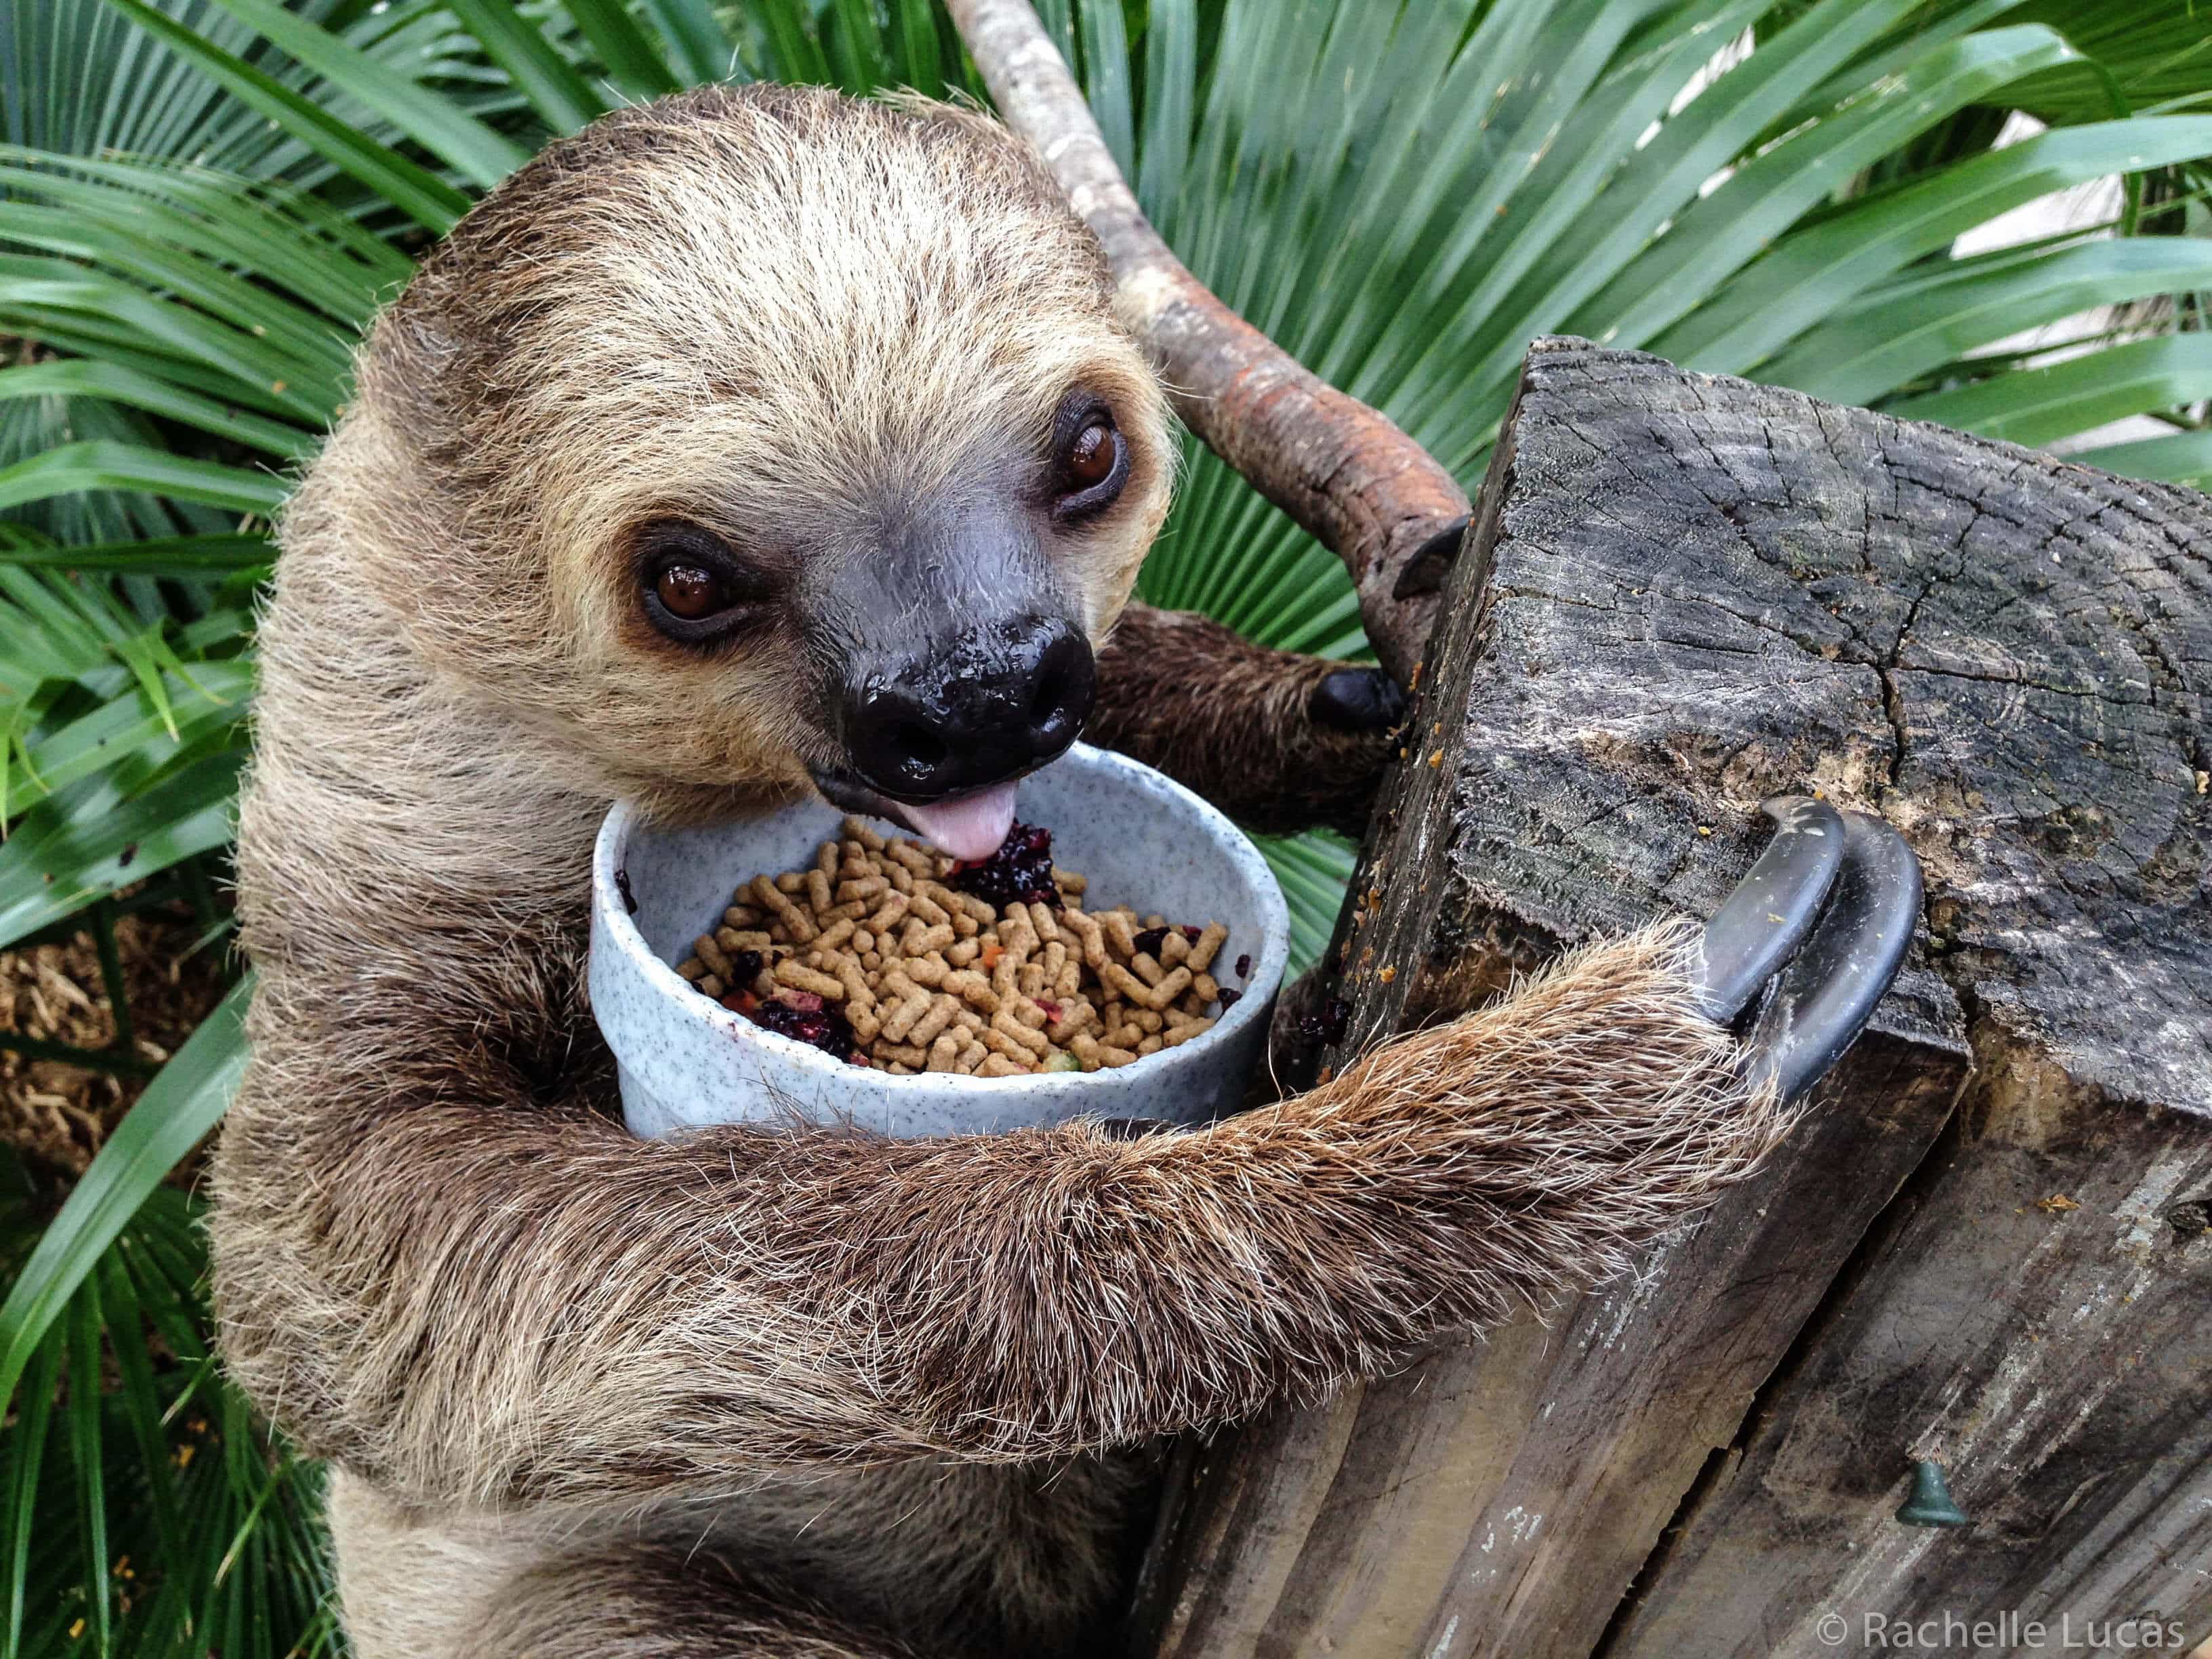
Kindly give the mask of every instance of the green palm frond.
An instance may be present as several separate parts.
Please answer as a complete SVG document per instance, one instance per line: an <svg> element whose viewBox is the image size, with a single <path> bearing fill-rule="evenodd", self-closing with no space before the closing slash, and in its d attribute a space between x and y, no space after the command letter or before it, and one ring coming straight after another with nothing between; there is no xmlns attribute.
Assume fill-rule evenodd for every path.
<svg viewBox="0 0 2212 1659"><path fill-rule="evenodd" d="M2194 0L1039 0L1143 206L1197 274L1317 372L1383 408L1471 485L1478 479L1531 337L1559 331L2032 443L2069 442L2123 415L2161 417L2170 434L2097 448L2087 459L2140 476L2212 483L2204 296L2212 291L2212 37ZM545 140L619 104L708 80L781 79L977 94L981 86L933 0L52 0L0 27L0 945L77 921L136 881L197 878L224 848L253 678L250 589L268 565L267 517L347 398L349 346L431 236ZM219 1114L239 1058L235 997L157 1080L51 1222L27 1171L0 1167L0 1251L11 1256L0 1355L16 1414L0 1442L11 1642L21 1652L336 1651L315 1483L214 1373L191 1202L160 1180ZM1362 651L1356 605L1337 562L1194 445L1183 490L1142 582L1155 602L1206 609L1265 642L1345 655ZM1300 962L1325 945L1352 864L1344 842L1313 835L1264 842L1290 899ZM1962 258L1958 239L2039 197L2113 178L2126 181L2117 222ZM2021 337L2064 323L2078 336L2058 352ZM2050 127L1997 147L2016 112Z"/></svg>

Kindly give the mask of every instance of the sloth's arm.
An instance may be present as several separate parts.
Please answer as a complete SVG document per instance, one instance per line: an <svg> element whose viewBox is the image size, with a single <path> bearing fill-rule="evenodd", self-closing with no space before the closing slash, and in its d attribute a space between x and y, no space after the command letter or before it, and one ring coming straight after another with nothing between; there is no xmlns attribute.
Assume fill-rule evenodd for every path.
<svg viewBox="0 0 2212 1659"><path fill-rule="evenodd" d="M1099 695L1085 736L1167 772L1248 825L1280 833L1318 824L1360 834L1384 768L1396 749L1405 698L1379 670L1258 647L1206 617L1131 603L1099 659Z"/></svg>
<svg viewBox="0 0 2212 1659"><path fill-rule="evenodd" d="M1115 1140L1091 1126L938 1140L727 1128L677 1143L641 1144L602 1115L533 1106L481 1042L475 1072L441 1071L277 997L261 1028L269 1039L224 1135L224 1164L252 1173L217 1212L227 1350L234 1369L295 1434L400 1494L497 1502L727 1483L796 1464L921 1451L1005 1460L1056 1456L1245 1416L1282 1395L1309 1396L1385 1367L1413 1344L1620 1269L1636 1249L1747 1171L1787 1125L1771 1089L1746 1084L1735 1042L1701 1016L1689 975L1695 933L1678 927L1585 952L1491 1010L1393 1043L1310 1094L1195 1132ZM293 1050L280 1034L295 1017L323 1035Z"/></svg>

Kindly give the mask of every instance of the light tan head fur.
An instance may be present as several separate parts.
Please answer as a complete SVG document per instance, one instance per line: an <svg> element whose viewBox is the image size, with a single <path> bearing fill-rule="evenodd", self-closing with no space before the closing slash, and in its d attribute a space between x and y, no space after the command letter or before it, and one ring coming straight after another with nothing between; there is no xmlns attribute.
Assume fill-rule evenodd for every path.
<svg viewBox="0 0 2212 1659"><path fill-rule="evenodd" d="M610 117L543 153L466 217L380 320L362 356L360 398L303 495L301 512L332 511L371 531L367 550L423 655L580 748L622 791L672 805L723 805L728 792L793 784L836 755L810 692L829 646L784 616L713 653L684 649L656 635L641 611L634 539L641 526L675 517L708 526L794 591L839 565L884 557L884 540L914 501L1036 495L1062 399L1079 387L1106 401L1130 450L1129 481L1111 508L1083 524L1046 527L1041 550L1078 626L1099 642L1119 613L1167 507L1174 453L1164 398L1137 344L1115 320L1103 255L1027 147L982 114L927 102L866 103L819 90L711 88Z"/></svg>

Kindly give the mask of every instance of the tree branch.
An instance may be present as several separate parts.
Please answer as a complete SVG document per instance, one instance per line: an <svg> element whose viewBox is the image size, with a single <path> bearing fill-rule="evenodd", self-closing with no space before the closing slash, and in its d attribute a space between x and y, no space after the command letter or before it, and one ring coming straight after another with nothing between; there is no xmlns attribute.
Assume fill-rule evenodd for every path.
<svg viewBox="0 0 2212 1659"><path fill-rule="evenodd" d="M949 9L1004 118L1037 147L1074 209L1102 240L1117 282L1121 313L1146 341L1182 419L1224 461L1344 560L1358 591L1363 620L1382 663L1402 684L1409 683L1435 617L1437 590L1470 509L1468 497L1440 465L1384 415L1320 380L1217 298L1178 260L1142 213L1066 65L1026 0L949 0Z"/></svg>

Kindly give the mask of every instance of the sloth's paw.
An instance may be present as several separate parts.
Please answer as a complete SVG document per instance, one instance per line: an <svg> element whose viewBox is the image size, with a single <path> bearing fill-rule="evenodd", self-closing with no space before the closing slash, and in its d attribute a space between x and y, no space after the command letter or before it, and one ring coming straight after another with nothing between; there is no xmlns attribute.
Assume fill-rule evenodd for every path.
<svg viewBox="0 0 2212 1659"><path fill-rule="evenodd" d="M1346 732L1383 732L1395 727L1404 721L1409 707L1406 693L1380 668L1351 666L1332 672L1316 684L1308 701L1308 715L1316 725Z"/></svg>

